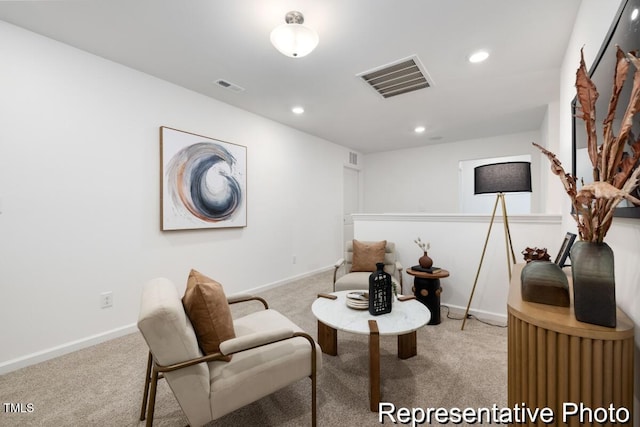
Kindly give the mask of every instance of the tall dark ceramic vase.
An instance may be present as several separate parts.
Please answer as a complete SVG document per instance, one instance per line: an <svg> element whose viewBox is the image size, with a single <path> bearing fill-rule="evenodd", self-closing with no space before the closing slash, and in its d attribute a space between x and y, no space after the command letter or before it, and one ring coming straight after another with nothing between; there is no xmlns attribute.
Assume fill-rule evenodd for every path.
<svg viewBox="0 0 640 427"><path fill-rule="evenodd" d="M392 308L392 285L391 274L384 272L384 263L376 263L377 270L369 276L369 305L368 309L371 315L379 315L391 312Z"/></svg>
<svg viewBox="0 0 640 427"><path fill-rule="evenodd" d="M572 269L574 304L574 310L576 319L582 322L609 327L616 327L616 306L614 268L614 255L612 249L605 243L578 241L572 246L570 254Z"/></svg>

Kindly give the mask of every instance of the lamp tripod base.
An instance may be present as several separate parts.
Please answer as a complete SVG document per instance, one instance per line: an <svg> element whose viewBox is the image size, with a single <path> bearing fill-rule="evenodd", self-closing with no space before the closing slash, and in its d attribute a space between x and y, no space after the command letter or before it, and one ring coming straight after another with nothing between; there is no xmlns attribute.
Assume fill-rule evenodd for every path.
<svg viewBox="0 0 640 427"><path fill-rule="evenodd" d="M487 234L482 253L477 271L472 289L464 315L463 321L460 329L463 330L467 319L470 317L469 312L471 304L475 291L485 255L492 228L495 218L498 202L500 202L502 210L503 220L505 235L505 242L507 261L507 265L510 282L512 274L511 265L516 263L509 227L504 193L497 193L496 200L494 205L490 222Z"/></svg>

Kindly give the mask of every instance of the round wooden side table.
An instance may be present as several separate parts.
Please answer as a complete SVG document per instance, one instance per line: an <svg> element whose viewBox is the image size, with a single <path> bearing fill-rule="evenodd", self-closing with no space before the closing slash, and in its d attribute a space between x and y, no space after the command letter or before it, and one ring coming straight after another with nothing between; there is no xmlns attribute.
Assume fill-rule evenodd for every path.
<svg viewBox="0 0 640 427"><path fill-rule="evenodd" d="M440 297L442 290L439 279L448 277L450 274L448 270L440 269L432 273L419 271L410 268L405 271L410 275L414 276L414 285L412 290L416 298L426 306L431 311L431 319L428 325L436 325L441 323L440 302Z"/></svg>

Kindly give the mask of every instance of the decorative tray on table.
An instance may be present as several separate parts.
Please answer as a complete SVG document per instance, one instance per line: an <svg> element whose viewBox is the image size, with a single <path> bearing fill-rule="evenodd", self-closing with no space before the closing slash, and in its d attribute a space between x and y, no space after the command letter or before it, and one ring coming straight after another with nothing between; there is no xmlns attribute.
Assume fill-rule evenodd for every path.
<svg viewBox="0 0 640 427"><path fill-rule="evenodd" d="M369 305L369 297L368 292L362 291L354 291L346 294L346 304L349 308L360 310L364 310L368 309Z"/></svg>

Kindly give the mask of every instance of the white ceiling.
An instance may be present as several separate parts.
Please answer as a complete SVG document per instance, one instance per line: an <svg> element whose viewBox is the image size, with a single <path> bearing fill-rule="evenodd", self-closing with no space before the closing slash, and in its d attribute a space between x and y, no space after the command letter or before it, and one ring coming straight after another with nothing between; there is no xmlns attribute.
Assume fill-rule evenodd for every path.
<svg viewBox="0 0 640 427"><path fill-rule="evenodd" d="M366 153L421 146L539 129L548 103L558 98L559 69L581 0L246 0L105 0L63 1L0 1L0 19L25 28L238 107L339 144ZM417 54L434 84L431 88L384 99L355 76L360 73ZM292 9L303 12L306 24L319 32L320 44L308 57L294 59L283 56L269 43L270 30L284 22L284 15ZM466 56L480 48L487 49L492 56L482 64L469 64ZM246 89L237 94L213 84L222 78ZM301 117L290 113L293 105L303 105L306 111ZM426 132L419 135L412 132L416 125L426 126Z"/></svg>

